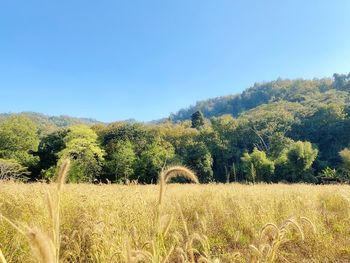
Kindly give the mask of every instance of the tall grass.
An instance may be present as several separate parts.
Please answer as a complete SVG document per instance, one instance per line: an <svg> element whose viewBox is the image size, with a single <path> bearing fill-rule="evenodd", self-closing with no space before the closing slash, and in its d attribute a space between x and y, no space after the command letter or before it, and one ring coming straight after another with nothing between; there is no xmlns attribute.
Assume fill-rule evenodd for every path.
<svg viewBox="0 0 350 263"><path fill-rule="evenodd" d="M199 183L198 179L194 172L187 168L182 166L172 166L162 171L159 176L159 196L157 206L157 210L155 214L155 218L154 233L153 239L148 242L149 249L139 249L133 250L131 254L128 246L128 252L127 261L128 263L137 262L147 261L152 262L160 262L164 263L169 262L171 256L175 249L175 245L176 244L172 243L169 248L166 243L170 228L173 221L174 215L162 214L163 205L163 201L167 183L171 181L172 179L180 176L185 178L195 183Z"/></svg>
<svg viewBox="0 0 350 263"><path fill-rule="evenodd" d="M195 182L196 176L189 170L184 170L180 167L169 167L160 176L158 186L120 185L107 185L101 186L81 184L64 185L64 179L60 177L59 183L51 185L41 184L22 184L10 182L0 184L0 211L3 215L0 224L0 262L24 262L192 262L350 262L350 186L332 186L292 185L189 185L167 184L175 176L182 175ZM67 174L67 170L62 165L60 175Z"/></svg>
<svg viewBox="0 0 350 263"><path fill-rule="evenodd" d="M1 214L0 213L0 217L16 230L17 232L26 237L27 237L34 256L38 262L47 263L59 263L60 259L60 208L61 192L65 183L66 178L69 170L70 164L70 159L63 161L57 176L57 187L55 193L53 194L49 191L47 191L46 196L47 207L49 216L51 223L51 235L45 234L43 230L37 226L31 227L24 225L22 227L6 217ZM6 262L5 258L0 250L0 258L4 262Z"/></svg>
<svg viewBox="0 0 350 263"><path fill-rule="evenodd" d="M0 257L1 263L7 263L7 262L0 248Z"/></svg>

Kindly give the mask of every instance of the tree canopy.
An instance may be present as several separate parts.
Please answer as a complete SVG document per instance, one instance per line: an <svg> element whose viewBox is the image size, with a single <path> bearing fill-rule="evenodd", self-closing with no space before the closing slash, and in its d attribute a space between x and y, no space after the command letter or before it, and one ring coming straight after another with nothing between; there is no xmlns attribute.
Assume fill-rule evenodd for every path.
<svg viewBox="0 0 350 263"><path fill-rule="evenodd" d="M72 160L71 182L128 182L136 179L140 183L156 183L159 172L169 164L179 164L187 166L195 171L202 182L252 181L257 182L317 182L324 176L349 180L350 112L350 74L334 74L333 78L306 80L278 80L256 84L240 94L221 97L199 102L190 108L181 110L166 120L150 123L120 122L106 124L87 119L79 119L67 117L48 117L32 113L12 115L6 114L0 115L0 158L2 162L15 162L30 173L30 180L50 179L54 177L58 164L67 157Z"/></svg>

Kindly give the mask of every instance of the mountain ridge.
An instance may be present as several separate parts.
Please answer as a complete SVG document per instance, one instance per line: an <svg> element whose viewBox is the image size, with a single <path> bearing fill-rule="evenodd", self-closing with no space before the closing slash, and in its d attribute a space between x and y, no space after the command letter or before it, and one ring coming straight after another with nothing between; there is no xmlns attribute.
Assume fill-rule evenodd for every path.
<svg viewBox="0 0 350 263"><path fill-rule="evenodd" d="M334 74L333 78L307 79L283 79L279 78L272 81L257 83L240 93L217 97L199 101L189 107L181 109L167 117L161 119L149 121L144 123L154 124L161 123L168 121L179 122L191 119L191 115L196 111L201 111L206 118L217 117L227 114L237 117L262 105L282 101L297 103L304 105L310 105L314 104L321 105L334 103L346 105L350 105L350 74ZM63 128L78 124L85 124L90 126L98 124L109 124L92 118L80 117L74 117L66 115L53 116L36 112L20 112L18 113L0 113L0 121L1 121L12 115L23 115L28 117L38 124L40 130L44 130L51 131L58 128ZM139 122L133 119L119 121L117 120L112 122L125 122L132 123Z"/></svg>
<svg viewBox="0 0 350 263"><path fill-rule="evenodd" d="M334 96L333 101L336 102L336 98L344 96L343 92L349 90L349 75L334 74L334 78L325 78L308 80L308 79L279 79L267 82L257 83L240 93L217 97L199 101L187 108L184 108L170 115L170 119L176 122L190 119L193 112L197 111L201 111L206 118L215 117L222 115L227 114L237 117L243 112L250 110L261 105L281 100L303 103L309 97L318 97L320 100L325 99L325 95Z"/></svg>

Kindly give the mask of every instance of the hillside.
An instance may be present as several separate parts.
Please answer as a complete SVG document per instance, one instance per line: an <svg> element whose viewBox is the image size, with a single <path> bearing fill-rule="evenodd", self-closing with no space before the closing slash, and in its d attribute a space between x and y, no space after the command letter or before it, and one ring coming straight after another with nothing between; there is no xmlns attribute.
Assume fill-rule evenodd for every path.
<svg viewBox="0 0 350 263"><path fill-rule="evenodd" d="M334 74L333 78L328 78L308 80L300 79L293 80L285 79L278 79L274 81L260 83L256 83L251 87L239 94L218 97L200 101L188 108L180 109L177 113L171 114L169 118L165 118L148 122L154 124L165 122L169 119L174 122L178 122L191 119L191 115L197 111L201 111L206 118L217 117L228 114L237 117L264 104L272 104L283 101L294 103L296 107L301 107L305 106L311 113L319 107L334 103L346 106L350 104L350 74L346 75ZM39 132L48 133L60 128L65 128L77 124L84 124L88 125L103 124L103 122L90 118L80 118L63 115L59 116L49 116L44 114L33 112L23 112L19 113L0 113L0 122L5 119L15 114L23 115L30 118L39 128ZM135 119L122 121L128 123L137 123Z"/></svg>
<svg viewBox="0 0 350 263"><path fill-rule="evenodd" d="M170 119L176 122L190 119L193 112L197 111L201 111L207 118L220 116L225 114L229 114L236 117L242 113L257 107L261 105L276 102L282 100L308 106L323 105L333 103L349 105L350 101L349 90L350 92L349 75L334 74L333 79L329 78L308 80L298 79L297 80L281 79L264 83L257 83L240 94L219 97L197 102L195 105L188 108L179 110L177 113L171 115Z"/></svg>
<svg viewBox="0 0 350 263"><path fill-rule="evenodd" d="M334 75L334 79L294 80L278 80L255 85L238 95L217 98L201 102L172 116L173 122L167 120L156 123L138 123L133 120L100 125L98 121L64 116L52 117L35 113L20 113L31 119L4 114L0 115L0 159L16 161L21 165L29 168L32 180L52 178L61 158L71 158L76 163L76 170L71 179L75 182L101 180L116 182L126 182L130 180L136 180L141 183L154 183L164 164L182 164L193 169L202 183L211 182L241 181L264 182L319 182L321 177L331 178L342 181L350 181L350 92L350 75ZM78 126L62 129L75 124L87 124L87 127ZM203 111L204 116L199 112L191 116L197 110ZM39 134L35 130L35 126L39 128Z"/></svg>
<svg viewBox="0 0 350 263"><path fill-rule="evenodd" d="M54 131L60 128L65 128L77 124L81 124L92 125L102 123L96 120L88 118L79 118L67 116L61 115L63 116L49 116L44 114L32 112L24 112L20 113L0 113L0 122L1 122L11 116L16 115L20 115L25 116L31 119L38 127L40 134L46 134Z"/></svg>

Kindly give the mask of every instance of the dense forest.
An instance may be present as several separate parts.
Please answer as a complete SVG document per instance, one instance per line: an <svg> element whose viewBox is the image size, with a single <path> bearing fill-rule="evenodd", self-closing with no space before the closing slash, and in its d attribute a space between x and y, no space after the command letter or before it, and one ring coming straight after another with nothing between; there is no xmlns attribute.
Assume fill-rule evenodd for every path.
<svg viewBox="0 0 350 263"><path fill-rule="evenodd" d="M0 119L0 179L14 178L49 181L55 177L57 167L63 159L69 158L73 161L69 181L78 182L111 182L126 183L134 181L141 183L155 183L159 172L166 166L172 164L183 164L193 169L203 183L212 182L303 182L318 183L325 179L330 179L341 182L349 181L350 171L350 75L334 74L333 78L306 80L278 80L254 85L241 94L207 100L173 114L165 121L154 123L117 122L109 124L100 123L94 120L65 117L48 117L38 114L1 114Z"/></svg>

